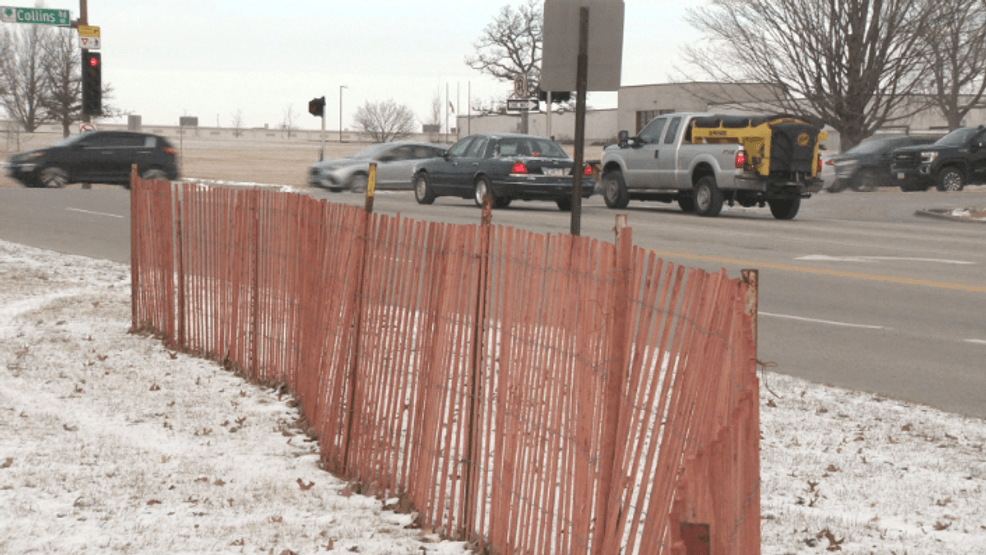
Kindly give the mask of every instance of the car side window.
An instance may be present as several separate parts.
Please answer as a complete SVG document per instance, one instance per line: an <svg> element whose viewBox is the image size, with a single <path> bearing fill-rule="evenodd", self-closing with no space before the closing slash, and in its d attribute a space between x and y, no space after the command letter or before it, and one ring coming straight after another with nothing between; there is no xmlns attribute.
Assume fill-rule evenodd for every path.
<svg viewBox="0 0 986 555"><path fill-rule="evenodd" d="M147 136L144 140L144 145L142 145L146 148L155 148L157 142L156 137L151 136Z"/></svg>
<svg viewBox="0 0 986 555"><path fill-rule="evenodd" d="M639 134L639 138L645 142L650 143L659 142L663 131L667 122L667 118L657 118L645 127Z"/></svg>
<svg viewBox="0 0 986 555"><path fill-rule="evenodd" d="M411 158L416 159L423 159L435 157L439 155L435 149L431 147L419 146L415 146L411 155Z"/></svg>
<svg viewBox="0 0 986 555"><path fill-rule="evenodd" d="M400 146L402 147L395 148L388 152L385 156L389 156L389 160L394 161L400 161L407 160L412 158L411 154L412 146Z"/></svg>
<svg viewBox="0 0 986 555"><path fill-rule="evenodd" d="M452 157L463 157L472 143L474 139L470 137L461 140L449 149L448 154Z"/></svg>
<svg viewBox="0 0 986 555"><path fill-rule="evenodd" d="M665 139L665 144L670 144L674 143L681 120L681 117L674 117L670 122Z"/></svg>
<svg viewBox="0 0 986 555"><path fill-rule="evenodd" d="M488 140L484 138L473 141L465 156L469 158L480 158L484 157Z"/></svg>

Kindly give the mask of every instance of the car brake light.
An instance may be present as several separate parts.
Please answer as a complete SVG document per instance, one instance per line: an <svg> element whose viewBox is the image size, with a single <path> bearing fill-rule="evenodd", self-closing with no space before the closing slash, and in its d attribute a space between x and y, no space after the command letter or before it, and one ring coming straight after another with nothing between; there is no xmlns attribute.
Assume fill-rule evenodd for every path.
<svg viewBox="0 0 986 555"><path fill-rule="evenodd" d="M818 154L817 163L817 172L815 173L820 174L823 170L823 165L822 158L821 154Z"/></svg>
<svg viewBox="0 0 986 555"><path fill-rule="evenodd" d="M583 174L585 176L592 176L593 174L593 168L591 164L586 164Z"/></svg>
<svg viewBox="0 0 986 555"><path fill-rule="evenodd" d="M165 147L162 149L165 153L173 155L177 155L177 151L175 148L171 147Z"/></svg>
<svg viewBox="0 0 986 555"><path fill-rule="evenodd" d="M737 151L735 159L735 168L739 169L743 169L745 165L746 161L746 154L745 150L741 149L742 150Z"/></svg>
<svg viewBox="0 0 986 555"><path fill-rule="evenodd" d="M526 166L523 162L517 161L513 166L511 170L511 174L527 174L528 170Z"/></svg>

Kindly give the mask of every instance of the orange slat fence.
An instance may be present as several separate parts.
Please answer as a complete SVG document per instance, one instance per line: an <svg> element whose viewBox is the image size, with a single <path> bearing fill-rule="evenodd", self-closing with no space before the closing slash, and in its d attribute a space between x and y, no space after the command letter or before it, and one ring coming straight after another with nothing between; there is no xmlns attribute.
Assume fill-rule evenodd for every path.
<svg viewBox="0 0 986 555"><path fill-rule="evenodd" d="M158 334L176 348L218 361L254 381L286 385L297 394L328 469L360 485L364 493L399 498L419 512L420 525L503 554L755 554L760 552L759 411L755 336L747 309L748 285L724 275L675 266L632 244L632 229L622 229L615 244L569 235L543 235L501 226L420 222L276 191L216 189L134 178L132 183L133 329Z"/></svg>

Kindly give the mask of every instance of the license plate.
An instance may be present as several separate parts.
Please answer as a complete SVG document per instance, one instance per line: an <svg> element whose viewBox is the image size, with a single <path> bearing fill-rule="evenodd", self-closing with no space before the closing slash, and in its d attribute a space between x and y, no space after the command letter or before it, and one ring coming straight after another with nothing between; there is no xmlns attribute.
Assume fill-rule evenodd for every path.
<svg viewBox="0 0 986 555"><path fill-rule="evenodd" d="M905 179L905 173L903 172L898 172L897 174L897 178L900 179Z"/></svg>
<svg viewBox="0 0 986 555"><path fill-rule="evenodd" d="M556 168L546 168L543 170L546 176L562 176L565 174L565 170Z"/></svg>

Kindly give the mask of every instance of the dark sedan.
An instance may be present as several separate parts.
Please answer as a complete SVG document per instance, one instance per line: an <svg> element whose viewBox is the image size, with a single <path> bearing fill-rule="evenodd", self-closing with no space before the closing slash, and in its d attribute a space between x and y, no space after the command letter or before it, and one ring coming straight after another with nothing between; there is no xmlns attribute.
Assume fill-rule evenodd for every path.
<svg viewBox="0 0 986 555"><path fill-rule="evenodd" d="M485 194L492 196L494 208L505 208L514 200L545 200L555 202L561 210L571 210L574 185L573 170L574 162L558 144L550 139L524 134L503 133L474 134L461 140L451 147L443 157L423 161L416 166L414 188L416 200L421 204L432 204L437 197L450 196L473 199L477 206L482 206ZM590 166L585 167L582 197L588 197L593 193L594 184Z"/></svg>
<svg viewBox="0 0 986 555"><path fill-rule="evenodd" d="M870 191L879 186L896 185L890 171L895 150L902 147L933 143L938 137L920 136L899 136L895 137L884 137L867 140L829 160L835 167L836 180L829 190L833 192L839 192L849 187L857 191Z"/></svg>

